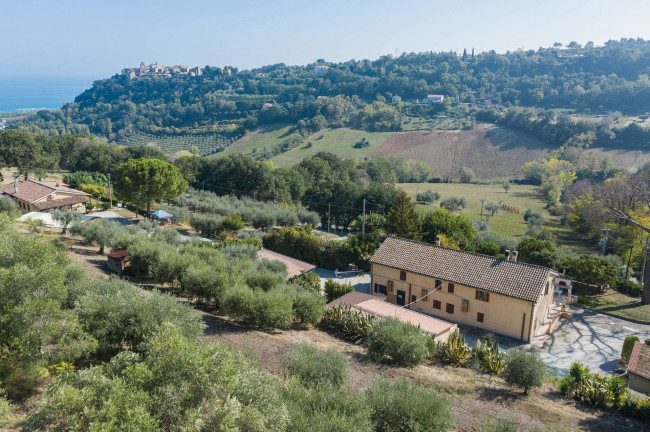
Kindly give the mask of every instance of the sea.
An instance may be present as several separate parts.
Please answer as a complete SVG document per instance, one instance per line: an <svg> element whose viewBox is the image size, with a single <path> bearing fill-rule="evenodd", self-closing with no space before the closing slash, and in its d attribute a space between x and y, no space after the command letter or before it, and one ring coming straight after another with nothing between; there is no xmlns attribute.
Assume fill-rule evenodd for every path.
<svg viewBox="0 0 650 432"><path fill-rule="evenodd" d="M73 102L76 96L92 86L93 81L98 78L86 77L0 77L0 113L11 113L16 112L59 109L65 103Z"/></svg>

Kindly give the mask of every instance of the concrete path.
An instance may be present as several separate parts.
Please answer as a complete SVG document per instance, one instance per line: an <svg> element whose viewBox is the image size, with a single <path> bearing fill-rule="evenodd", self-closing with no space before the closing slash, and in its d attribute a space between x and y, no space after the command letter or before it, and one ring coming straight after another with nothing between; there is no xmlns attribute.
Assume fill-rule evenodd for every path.
<svg viewBox="0 0 650 432"><path fill-rule="evenodd" d="M636 335L642 341L650 337L650 325L642 325L579 308L572 308L568 311L573 314L571 319L561 319L559 324L546 341L540 351L541 357L544 362L551 366L567 370L573 362L579 362L589 367L593 372L602 373L613 373L619 366L618 361L625 336Z"/></svg>
<svg viewBox="0 0 650 432"><path fill-rule="evenodd" d="M355 290L363 293L370 294L370 273L363 273L357 276L345 277L337 277L334 271L318 267L313 271L321 277L321 286L324 288L325 283L329 278L340 284L350 283L355 289Z"/></svg>

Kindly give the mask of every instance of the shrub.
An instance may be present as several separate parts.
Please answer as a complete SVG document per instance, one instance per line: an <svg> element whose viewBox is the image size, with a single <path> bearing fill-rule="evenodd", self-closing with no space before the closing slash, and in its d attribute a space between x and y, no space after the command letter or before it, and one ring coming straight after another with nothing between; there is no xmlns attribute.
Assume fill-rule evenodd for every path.
<svg viewBox="0 0 650 432"><path fill-rule="evenodd" d="M465 198L461 197L457 197L453 196L455 197L450 197L440 202L440 207L444 208L450 211L455 211L466 207L466 203Z"/></svg>
<svg viewBox="0 0 650 432"><path fill-rule="evenodd" d="M321 278L317 273L313 272L309 272L301 271L301 275L296 275L290 278L289 282L302 287L308 290L317 292L321 292Z"/></svg>
<svg viewBox="0 0 650 432"><path fill-rule="evenodd" d="M310 226L314 228L320 224L320 216L315 212L304 209L300 209L297 214L299 220L301 224L305 224Z"/></svg>
<svg viewBox="0 0 650 432"><path fill-rule="evenodd" d="M284 275L272 271L264 268L258 268L256 269L251 269L244 275L246 284L252 289L259 288L265 291L268 291L284 283L285 279Z"/></svg>
<svg viewBox="0 0 650 432"><path fill-rule="evenodd" d="M528 222L530 225L537 226L542 226L544 222L543 214L537 211L528 208L524 214L524 220Z"/></svg>
<svg viewBox="0 0 650 432"><path fill-rule="evenodd" d="M635 343L641 340L636 336L627 336L624 341L621 353L621 358L625 363L629 362Z"/></svg>
<svg viewBox="0 0 650 432"><path fill-rule="evenodd" d="M11 411L10 406L7 400L3 397L3 393L0 388L0 428L1 428L9 423Z"/></svg>
<svg viewBox="0 0 650 432"><path fill-rule="evenodd" d="M288 286L287 289L291 291L293 303L294 318L303 323L310 323L315 324L319 322L324 312L325 301L322 295L318 292L304 290L300 287L292 286Z"/></svg>
<svg viewBox="0 0 650 432"><path fill-rule="evenodd" d="M428 353L427 336L421 332L418 328L410 324L402 322L394 318L384 318L379 320L373 325L368 334L368 344L367 349L370 356L376 360L380 360L386 357L390 358L395 364L405 366L414 366L424 362Z"/></svg>
<svg viewBox="0 0 650 432"><path fill-rule="evenodd" d="M466 167L461 167L460 172L460 182L463 183L472 183L476 180L476 176L473 171L470 168Z"/></svg>
<svg viewBox="0 0 650 432"><path fill-rule="evenodd" d="M311 387L324 384L328 384L334 387L341 387L346 384L350 373L350 367L349 362L346 356L333 349L323 352L319 351L315 346L305 343L301 343L288 353L285 360L285 366L290 376L294 376L306 386Z"/></svg>
<svg viewBox="0 0 650 432"><path fill-rule="evenodd" d="M243 228L244 224L242 219L240 215L236 214L231 214L222 219L222 230L234 232L239 230Z"/></svg>
<svg viewBox="0 0 650 432"><path fill-rule="evenodd" d="M427 204L431 204L436 201L439 200L440 196L439 193L435 192L428 190L422 193L418 193L416 196L416 201Z"/></svg>
<svg viewBox="0 0 650 432"><path fill-rule="evenodd" d="M267 292L259 289L253 290L244 286L238 285L230 288L226 291L223 303L223 308L230 316L246 325L257 328L289 328L293 321L293 303L291 298L282 290L274 289Z"/></svg>
<svg viewBox="0 0 650 432"><path fill-rule="evenodd" d="M272 227L276 225L276 218L275 214L264 212L259 212L254 215L252 220L252 224L255 228L265 230Z"/></svg>
<svg viewBox="0 0 650 432"><path fill-rule="evenodd" d="M487 420L481 430L483 432L516 432L520 431L520 430L516 423L510 420L504 419Z"/></svg>
<svg viewBox="0 0 650 432"><path fill-rule="evenodd" d="M174 297L157 292L145 293L135 290L130 284L116 280L98 283L77 301L75 310L84 329L98 340L105 347L121 347L125 345L136 349L148 337L158 332L163 323L169 323L175 326L182 335L191 338L197 338L202 335L204 326L199 315L189 306L178 302Z"/></svg>
<svg viewBox="0 0 650 432"><path fill-rule="evenodd" d="M489 242L484 242L479 244L476 248L476 252L482 254L496 257L500 255L501 250L500 246L496 243L487 241Z"/></svg>
<svg viewBox="0 0 650 432"><path fill-rule="evenodd" d="M285 386L283 396L290 414L290 425L286 431L291 432L332 432L336 431L357 432L372 432L373 428L370 419L370 415L365 398L359 396L342 388L336 388L326 385L305 388L297 379L293 379Z"/></svg>
<svg viewBox="0 0 650 432"><path fill-rule="evenodd" d="M181 277L181 285L183 289L188 295L208 304L213 304L218 308L221 303L229 280L223 272L217 271L207 263L201 262L189 266Z"/></svg>
<svg viewBox="0 0 650 432"><path fill-rule="evenodd" d="M446 399L434 391L410 385L403 379L392 384L381 378L371 384L366 391L367 400L371 410L371 418L376 431L411 431L415 432L426 431L434 432L451 430L453 426L453 415Z"/></svg>
<svg viewBox="0 0 650 432"><path fill-rule="evenodd" d="M21 212L17 204L10 197L4 196L6 197L0 197L0 213L6 213L10 218L14 218L20 216Z"/></svg>
<svg viewBox="0 0 650 432"><path fill-rule="evenodd" d="M331 279L328 279L325 284L325 289L326 299L328 303L350 292L354 291L354 287L350 284L340 284L336 282Z"/></svg>
<svg viewBox="0 0 650 432"><path fill-rule="evenodd" d="M631 296L640 296L643 291L643 287L639 284L626 280L622 279L616 284L616 289L627 294Z"/></svg>
<svg viewBox="0 0 650 432"><path fill-rule="evenodd" d="M101 202L100 204L100 208L105 211L109 210L111 208L110 203L111 202Z"/></svg>
<svg viewBox="0 0 650 432"><path fill-rule="evenodd" d="M527 395L532 387L541 387L546 376L546 366L539 358L535 350L529 353L519 349L512 349L506 352L504 363L503 378L508 385L518 387L522 389L524 394Z"/></svg>
<svg viewBox="0 0 650 432"><path fill-rule="evenodd" d="M191 216L190 223L193 228L198 231L203 235L208 236L213 236L218 234L224 229L223 224L224 218L216 215L204 214L200 213L196 213Z"/></svg>
<svg viewBox="0 0 650 432"><path fill-rule="evenodd" d="M650 399L646 399L638 398L634 399L630 398L621 406L621 413L626 416L635 418L640 420L646 423L650 423Z"/></svg>
<svg viewBox="0 0 650 432"><path fill-rule="evenodd" d="M627 396L627 384L624 379L616 377L602 377L597 374L590 374L589 369L578 363L573 363L567 375L560 380L560 390L568 397L597 406L604 407L609 401L616 407L620 407L624 402Z"/></svg>
<svg viewBox="0 0 650 432"><path fill-rule="evenodd" d="M346 242L328 242L311 233L311 229L303 227L291 227L267 233L264 237L264 247L270 250L329 269L333 270L337 268L348 267L350 260L349 251L348 253Z"/></svg>

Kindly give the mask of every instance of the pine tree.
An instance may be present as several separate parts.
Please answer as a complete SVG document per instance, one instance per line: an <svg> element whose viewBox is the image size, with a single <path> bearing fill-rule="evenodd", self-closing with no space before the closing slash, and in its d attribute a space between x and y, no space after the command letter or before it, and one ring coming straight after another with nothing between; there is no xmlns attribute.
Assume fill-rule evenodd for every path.
<svg viewBox="0 0 650 432"><path fill-rule="evenodd" d="M396 197L388 214L387 221L387 232L403 238L416 239L419 235L419 216L409 196L406 192L402 191Z"/></svg>

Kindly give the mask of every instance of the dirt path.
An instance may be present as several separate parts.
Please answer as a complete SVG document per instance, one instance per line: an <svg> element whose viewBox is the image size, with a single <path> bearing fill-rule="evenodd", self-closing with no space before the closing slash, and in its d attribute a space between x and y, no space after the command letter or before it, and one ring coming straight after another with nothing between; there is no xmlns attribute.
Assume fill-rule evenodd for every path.
<svg viewBox="0 0 650 432"><path fill-rule="evenodd" d="M420 366L412 369L374 363L368 360L362 347L348 343L312 327L298 325L289 330L264 332L238 325L221 315L199 310L206 325L205 340L222 342L239 351L246 353L256 360L270 373L279 377L283 376L282 362L287 352L300 342L312 343L322 350L333 348L348 355L351 366L349 388L353 391L359 391L379 376L391 379L405 378L420 385L438 390L448 398L455 416L456 431L477 431L486 419L503 418L513 420L527 429L536 429L542 431L644 431L644 426L637 422L618 415L577 405L558 393L554 384L549 384L525 397L507 387L499 377L489 380L488 376L469 369L459 369L436 364ZM104 279L108 278L104 257L97 253L97 248L73 244L69 253L72 262L83 267L94 277Z"/></svg>

